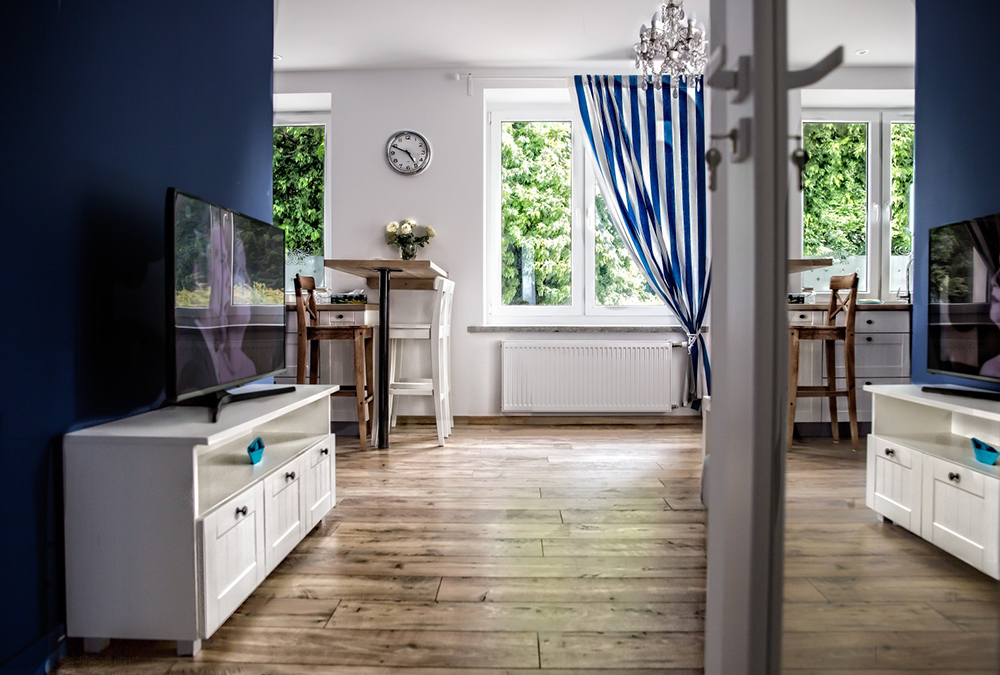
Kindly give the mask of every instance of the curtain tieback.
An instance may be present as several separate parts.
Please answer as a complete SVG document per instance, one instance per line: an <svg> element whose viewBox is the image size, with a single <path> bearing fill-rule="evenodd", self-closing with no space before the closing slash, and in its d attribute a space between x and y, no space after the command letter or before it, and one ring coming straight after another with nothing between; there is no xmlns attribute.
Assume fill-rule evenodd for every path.
<svg viewBox="0 0 1000 675"><path fill-rule="evenodd" d="M692 351L698 340L700 336L700 333L687 333L687 341L686 346L689 353Z"/></svg>

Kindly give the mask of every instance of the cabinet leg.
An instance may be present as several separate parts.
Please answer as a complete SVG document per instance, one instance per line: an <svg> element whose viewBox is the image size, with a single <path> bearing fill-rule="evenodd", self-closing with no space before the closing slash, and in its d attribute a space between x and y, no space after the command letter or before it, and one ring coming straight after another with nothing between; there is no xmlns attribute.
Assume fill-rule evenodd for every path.
<svg viewBox="0 0 1000 675"><path fill-rule="evenodd" d="M202 640L187 641L177 641L177 655L180 657L186 657L195 656L201 649Z"/></svg>
<svg viewBox="0 0 1000 675"><path fill-rule="evenodd" d="M94 654L100 653L110 645L110 639L106 638L83 638L83 648L85 653Z"/></svg>
<svg viewBox="0 0 1000 675"><path fill-rule="evenodd" d="M893 522L892 520L886 517L883 514L879 513L877 515L877 520L882 523L891 525Z"/></svg>

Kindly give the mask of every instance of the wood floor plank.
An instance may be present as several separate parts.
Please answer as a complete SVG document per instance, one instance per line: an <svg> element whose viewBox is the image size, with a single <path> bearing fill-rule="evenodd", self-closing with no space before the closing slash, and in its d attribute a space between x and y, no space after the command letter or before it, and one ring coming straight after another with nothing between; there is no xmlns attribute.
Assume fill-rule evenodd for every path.
<svg viewBox="0 0 1000 675"><path fill-rule="evenodd" d="M549 603L450 602L422 603L343 601L326 624L331 629L350 628L412 630L504 631L509 630L564 631L646 631L701 632L704 625L704 606L699 603Z"/></svg>
<svg viewBox="0 0 1000 675"><path fill-rule="evenodd" d="M378 536L348 536L335 533L329 536L306 539L297 548L302 551L310 551L319 550L331 553L377 554L382 555L463 556L471 555L490 556L543 556L542 544L539 538L520 539L516 538L442 539L425 538L419 535L391 539Z"/></svg>
<svg viewBox="0 0 1000 675"><path fill-rule="evenodd" d="M664 583L657 578L644 578L606 579L586 577L582 578L446 578L442 579L438 601L463 602L627 602L700 602L704 601L705 583L703 578L683 578Z"/></svg>
<svg viewBox="0 0 1000 675"><path fill-rule="evenodd" d="M959 631L959 627L925 603L916 602L898 603L876 602L841 603L790 603L785 606L783 622L785 632L809 632L894 631L905 627L906 631L921 632Z"/></svg>
<svg viewBox="0 0 1000 675"><path fill-rule="evenodd" d="M485 538L495 538L586 539L633 539L688 538L702 540L706 535L705 525L698 523L663 524L546 524L502 523L459 523L435 522L408 523L398 522L346 522L337 531L338 536L378 536L384 539L401 538L406 539L419 535L422 539Z"/></svg>
<svg viewBox="0 0 1000 675"><path fill-rule="evenodd" d="M601 510L590 510L568 509L560 511L563 523L586 523L590 524L611 523L705 523L706 515L704 511L675 510L665 506L659 509Z"/></svg>
<svg viewBox="0 0 1000 675"><path fill-rule="evenodd" d="M977 582L957 584L950 578L924 577L895 577L813 578L809 581L831 602L895 602L918 601L973 601L996 602L998 593L996 584L983 575L978 573L982 578Z"/></svg>
<svg viewBox="0 0 1000 675"><path fill-rule="evenodd" d="M704 660L704 638L699 634L638 632L592 633L539 633L539 646L542 668L571 668L600 667L646 668L655 667L680 668L701 668Z"/></svg>
<svg viewBox="0 0 1000 675"><path fill-rule="evenodd" d="M382 599L433 600L440 585L440 578L436 577L406 576L407 577L315 575L281 574L273 574L262 582L255 595L267 598L303 598L332 600L337 599L364 599L377 600Z"/></svg>
<svg viewBox="0 0 1000 675"><path fill-rule="evenodd" d="M259 664L221 663L196 663L183 661L174 665L169 671L170 675L703 675L702 669L633 669L629 668L573 669L558 669L518 668L445 668L357 666Z"/></svg>
<svg viewBox="0 0 1000 675"><path fill-rule="evenodd" d="M205 644L198 658L203 661L258 663L273 663L442 667L477 667L485 663L500 667L529 668L538 665L538 645L536 632L483 632L475 634L475 649L470 649L469 633L453 631L408 631L341 629L248 628L224 626Z"/></svg>

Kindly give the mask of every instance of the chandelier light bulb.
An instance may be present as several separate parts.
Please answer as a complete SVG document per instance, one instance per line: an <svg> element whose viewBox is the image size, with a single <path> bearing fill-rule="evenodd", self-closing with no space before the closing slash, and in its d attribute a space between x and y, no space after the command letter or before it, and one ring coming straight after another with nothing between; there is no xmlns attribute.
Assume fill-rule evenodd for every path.
<svg viewBox="0 0 1000 675"><path fill-rule="evenodd" d="M647 27L644 23L640 29L639 42L634 45L636 56L636 68L641 71L643 89L651 82L658 90L661 86L663 76L669 77L671 86L676 97L681 82L691 82L688 78L703 75L708 61L708 43L703 30L693 15L686 19L681 0L666 0L652 18L652 26Z"/></svg>

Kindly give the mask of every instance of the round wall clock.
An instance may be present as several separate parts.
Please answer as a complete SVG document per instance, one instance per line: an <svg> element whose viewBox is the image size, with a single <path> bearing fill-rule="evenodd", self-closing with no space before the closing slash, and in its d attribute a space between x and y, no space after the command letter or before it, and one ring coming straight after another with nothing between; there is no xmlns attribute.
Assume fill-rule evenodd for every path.
<svg viewBox="0 0 1000 675"><path fill-rule="evenodd" d="M402 175L416 175L426 169L431 160L431 147L426 138L420 133L408 130L403 130L390 137L386 149L386 158L391 168Z"/></svg>

